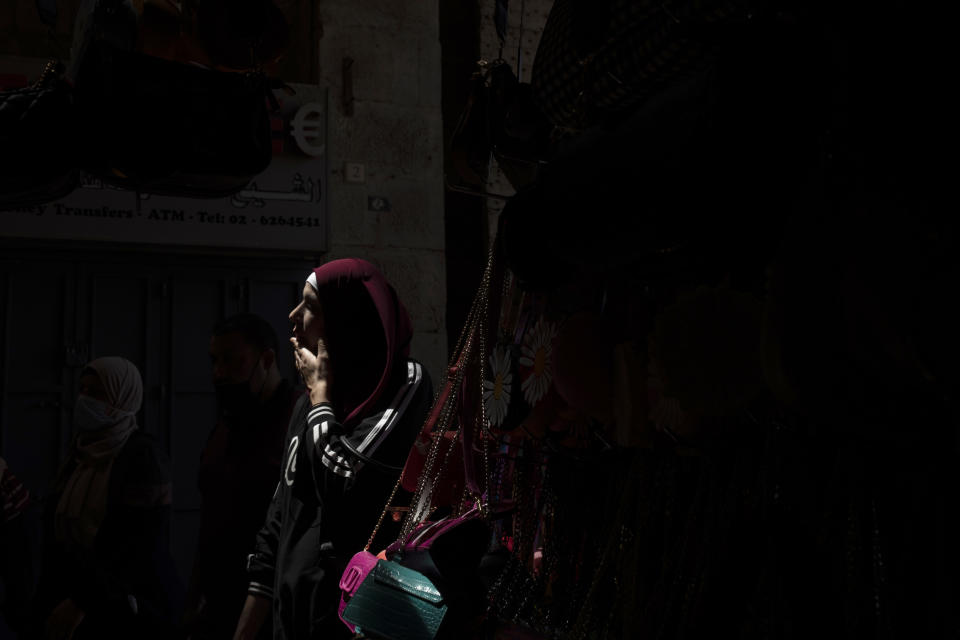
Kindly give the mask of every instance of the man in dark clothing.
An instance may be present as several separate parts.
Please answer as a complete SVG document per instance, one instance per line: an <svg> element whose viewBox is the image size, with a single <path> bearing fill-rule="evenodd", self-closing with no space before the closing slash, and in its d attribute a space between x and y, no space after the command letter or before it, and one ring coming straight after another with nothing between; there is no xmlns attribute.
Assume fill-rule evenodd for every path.
<svg viewBox="0 0 960 640"><path fill-rule="evenodd" d="M291 314L294 330L293 345L299 371L309 392L295 406L286 439L286 454L278 485L249 562L249 594L234 636L235 640L251 640L264 628L267 612L273 612L273 639L282 640L350 638L352 634L337 616L340 577L351 556L363 548L379 517L432 402L432 385L422 366L408 356L412 332L409 319L393 289L371 263L352 259L330 262L313 271L304 287L303 300Z"/></svg>
<svg viewBox="0 0 960 640"><path fill-rule="evenodd" d="M231 638L244 601L248 582L245 570L247 556L262 523L280 472L284 436L295 399L292 385L282 377L276 362L277 336L266 320L252 314L241 314L224 320L215 327L211 341L210 355L218 403L218 421L209 438L201 459L199 485L202 498L201 524L197 551L184 619L192 640Z"/></svg>

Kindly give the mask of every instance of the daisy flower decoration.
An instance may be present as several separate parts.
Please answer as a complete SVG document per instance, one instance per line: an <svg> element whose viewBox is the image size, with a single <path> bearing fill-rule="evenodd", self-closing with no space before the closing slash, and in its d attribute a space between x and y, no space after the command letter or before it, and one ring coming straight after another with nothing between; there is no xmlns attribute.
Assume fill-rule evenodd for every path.
<svg viewBox="0 0 960 640"><path fill-rule="evenodd" d="M521 386L525 399L531 407L544 397L549 389L552 379L552 342L557 332L556 327L551 323L545 321L541 318L533 328L526 334L521 350L522 356L519 360L520 364L529 369Z"/></svg>
<svg viewBox="0 0 960 640"><path fill-rule="evenodd" d="M491 426L498 427L504 422L509 410L511 395L511 386L513 381L511 356L508 350L498 346L489 359L491 378L483 380L483 401L487 417Z"/></svg>

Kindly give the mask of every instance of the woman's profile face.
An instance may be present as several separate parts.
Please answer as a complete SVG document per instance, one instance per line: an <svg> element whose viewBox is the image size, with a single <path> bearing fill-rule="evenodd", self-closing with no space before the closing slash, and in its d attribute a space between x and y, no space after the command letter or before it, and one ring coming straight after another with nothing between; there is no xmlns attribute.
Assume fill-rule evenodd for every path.
<svg viewBox="0 0 960 640"><path fill-rule="evenodd" d="M79 383L79 395L84 395L109 404L107 394L100 378L96 373L88 371L81 376Z"/></svg>
<svg viewBox="0 0 960 640"><path fill-rule="evenodd" d="M293 325L293 333L300 345L314 352L320 339L325 339L323 314L318 296L311 284L305 284L303 289L301 302L293 309L289 315L290 320Z"/></svg>

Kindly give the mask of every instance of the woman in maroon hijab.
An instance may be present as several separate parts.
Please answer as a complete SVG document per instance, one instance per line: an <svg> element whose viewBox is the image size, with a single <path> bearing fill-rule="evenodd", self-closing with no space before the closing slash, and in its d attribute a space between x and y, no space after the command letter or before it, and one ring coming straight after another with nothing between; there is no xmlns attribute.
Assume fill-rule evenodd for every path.
<svg viewBox="0 0 960 640"><path fill-rule="evenodd" d="M286 440L286 452L280 481L248 566L251 581L247 600L234 638L255 639L267 611L273 606L274 639L351 637L347 629L338 619L339 579L350 557L364 545L382 510L432 402L432 385L421 365L408 357L412 331L408 314L393 289L373 265L357 258L332 261L313 271L304 286L302 301L290 314L294 335L291 342L307 391L295 407Z"/></svg>

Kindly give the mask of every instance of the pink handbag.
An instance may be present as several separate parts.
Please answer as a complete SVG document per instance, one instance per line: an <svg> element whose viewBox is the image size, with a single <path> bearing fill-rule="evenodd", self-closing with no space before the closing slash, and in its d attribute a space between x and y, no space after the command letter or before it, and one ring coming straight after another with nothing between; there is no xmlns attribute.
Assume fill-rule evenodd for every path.
<svg viewBox="0 0 960 640"><path fill-rule="evenodd" d="M357 553L352 557L340 579L339 585L341 592L341 597L338 612L339 617L349 628L354 629L352 625L343 618L343 614L348 599L354 595L361 584L377 563L379 558L365 550Z"/></svg>
<svg viewBox="0 0 960 640"><path fill-rule="evenodd" d="M404 539L393 543L386 550L386 556L428 577L444 595L452 605L467 602L475 595L478 588L477 573L482 558L489 548L492 530L478 507L475 506L461 515L452 515L437 521L422 523Z"/></svg>
<svg viewBox="0 0 960 640"><path fill-rule="evenodd" d="M426 521L417 526L405 541L397 541L388 546L385 552L389 555L399 552L408 553L423 551L429 551L433 545L440 537L461 525L480 516L479 508L475 506L459 516L449 516L437 521Z"/></svg>

